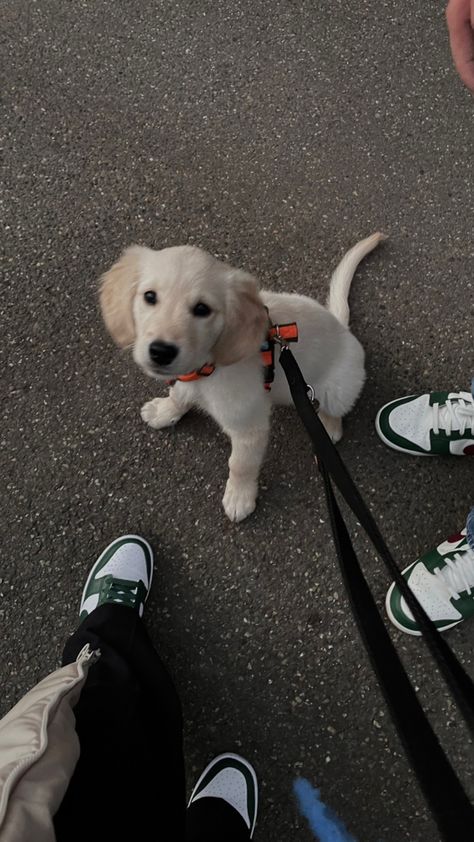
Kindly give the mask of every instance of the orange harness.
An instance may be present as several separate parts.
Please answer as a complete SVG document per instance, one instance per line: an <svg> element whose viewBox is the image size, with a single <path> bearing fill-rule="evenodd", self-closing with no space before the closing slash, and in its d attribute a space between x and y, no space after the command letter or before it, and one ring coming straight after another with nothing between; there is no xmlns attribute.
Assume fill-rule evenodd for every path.
<svg viewBox="0 0 474 842"><path fill-rule="evenodd" d="M264 388L267 392L271 390L271 385L274 379L274 371L275 367L274 350L276 341L281 346L285 345L289 342L298 342L298 330L296 322L279 325L270 325L265 343L261 347L261 356L264 369Z"/></svg>
<svg viewBox="0 0 474 842"><path fill-rule="evenodd" d="M283 345L289 342L294 342L298 341L298 329L296 323L286 323L288 324L276 325L270 324L265 342L261 345L261 357L264 370L264 387L266 391L271 391L271 383L274 381L274 370L275 366L274 351L275 343ZM210 363L204 365L199 369L168 381L168 385L174 385L177 381L184 382L192 382L213 374L216 368L214 364Z"/></svg>

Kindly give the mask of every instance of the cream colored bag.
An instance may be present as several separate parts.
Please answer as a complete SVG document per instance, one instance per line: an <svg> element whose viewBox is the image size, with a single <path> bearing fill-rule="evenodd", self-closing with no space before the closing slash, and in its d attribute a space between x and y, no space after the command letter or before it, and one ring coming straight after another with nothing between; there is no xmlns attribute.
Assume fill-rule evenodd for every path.
<svg viewBox="0 0 474 842"><path fill-rule="evenodd" d="M99 651L91 652L88 645L79 653L75 662L53 672L28 692L0 722L0 842L55 842L53 818L64 796L79 756L79 743L75 729L75 719L72 709L77 702L90 666L100 655Z"/></svg>

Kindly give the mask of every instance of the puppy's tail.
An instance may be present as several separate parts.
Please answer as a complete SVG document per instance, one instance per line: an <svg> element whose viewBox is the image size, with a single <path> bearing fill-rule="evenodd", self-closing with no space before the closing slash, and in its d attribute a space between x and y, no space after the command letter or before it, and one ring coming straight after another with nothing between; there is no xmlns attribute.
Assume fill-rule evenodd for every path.
<svg viewBox="0 0 474 842"><path fill-rule="evenodd" d="M343 325L348 326L350 312L348 302L348 298L352 280L358 265L364 257L372 251L379 243L387 238L385 234L378 232L365 239L360 241L347 252L332 275L327 303L327 308Z"/></svg>

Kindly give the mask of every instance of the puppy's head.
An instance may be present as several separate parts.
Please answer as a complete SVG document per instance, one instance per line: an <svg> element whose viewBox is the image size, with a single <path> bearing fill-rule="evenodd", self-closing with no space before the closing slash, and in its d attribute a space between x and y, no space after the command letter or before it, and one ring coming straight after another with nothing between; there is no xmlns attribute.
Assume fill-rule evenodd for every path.
<svg viewBox="0 0 474 842"><path fill-rule="evenodd" d="M252 276L221 262L202 250L189 246L170 247L159 251L132 245L101 279L100 303L105 324L115 342L121 347L133 346L133 356L138 365L148 374L159 379L172 378L198 369L207 363L229 365L257 353L264 338L267 322L266 310L258 294L257 283Z"/></svg>

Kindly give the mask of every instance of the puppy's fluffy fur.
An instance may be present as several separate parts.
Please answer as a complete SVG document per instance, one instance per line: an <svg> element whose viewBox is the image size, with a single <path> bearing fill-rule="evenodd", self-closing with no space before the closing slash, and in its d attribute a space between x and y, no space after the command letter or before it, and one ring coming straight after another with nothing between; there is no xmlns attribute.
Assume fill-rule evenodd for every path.
<svg viewBox="0 0 474 842"><path fill-rule="evenodd" d="M300 340L291 348L308 382L314 387L324 424L335 442L342 436L341 419L355 403L365 380L363 347L348 329L349 316L348 295L353 275L358 264L385 236L377 233L353 246L332 276L327 308L305 296L259 291L256 279L244 271L231 267L196 247L180 246L157 251L141 246L131 246L102 278L100 300L105 324L116 343L122 347L132 346L135 361L149 375L159 380L167 380L197 370L207 363L214 363L217 369L211 376L192 382L175 382L166 398L155 398L141 407L142 418L156 430L173 425L193 406L207 411L231 439L230 469L223 500L224 509L231 521L240 521L249 515L256 506L258 476L268 440L272 404L291 404L291 397L282 370L276 365L275 380L269 393L264 390L260 347L266 335L268 324L267 307L273 324L297 322ZM172 346L176 357L167 364L158 366L149 353L153 341ZM205 304L210 313L203 315L201 308L193 312L198 303Z"/></svg>

